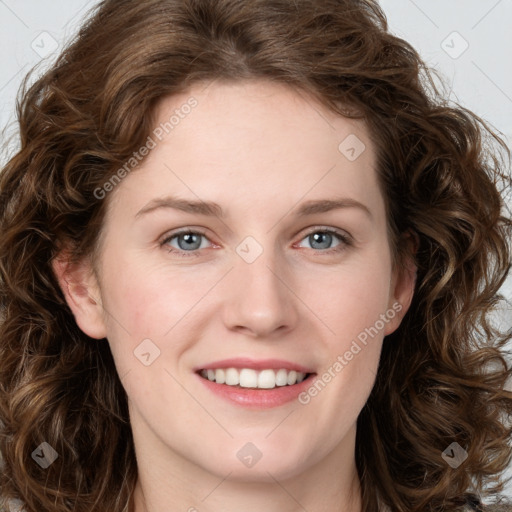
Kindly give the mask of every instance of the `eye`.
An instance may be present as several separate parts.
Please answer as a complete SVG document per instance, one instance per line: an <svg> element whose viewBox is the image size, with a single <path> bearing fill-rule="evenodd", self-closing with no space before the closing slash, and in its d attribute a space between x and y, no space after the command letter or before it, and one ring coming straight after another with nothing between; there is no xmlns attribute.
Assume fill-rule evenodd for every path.
<svg viewBox="0 0 512 512"><path fill-rule="evenodd" d="M190 256L197 256L196 250L203 249L209 245L203 243L207 238L205 234L199 231L185 230L186 231L176 232L166 237L161 243L162 246L166 246L169 252L178 254L185 257ZM189 253L191 254L184 254Z"/></svg>
<svg viewBox="0 0 512 512"><path fill-rule="evenodd" d="M304 238L301 240L305 240L310 244L310 248L317 250L324 253L329 253L338 252L344 250L346 247L351 245L351 241L348 235L332 228L326 228L320 229L316 228L316 230L311 232ZM337 242L333 247L332 243L337 241Z"/></svg>
<svg viewBox="0 0 512 512"><path fill-rule="evenodd" d="M181 231L171 233L163 239L160 245L166 248L169 253L173 253L180 257L200 256L200 249L207 248L210 242L205 233L197 230L186 229ZM310 244L310 248L316 251L325 254L335 253L343 251L348 246L352 245L350 236L332 228L317 228L303 238L301 242L305 240ZM304 247L300 244L299 247Z"/></svg>

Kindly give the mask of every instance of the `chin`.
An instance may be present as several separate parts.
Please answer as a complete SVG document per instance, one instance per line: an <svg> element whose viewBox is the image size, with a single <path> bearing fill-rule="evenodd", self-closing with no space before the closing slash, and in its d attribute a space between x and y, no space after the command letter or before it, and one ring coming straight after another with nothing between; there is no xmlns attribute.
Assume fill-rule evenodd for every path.
<svg viewBox="0 0 512 512"><path fill-rule="evenodd" d="M307 470L299 462L299 458L292 460L288 460L283 461L281 456L281 461L274 460L263 462L263 458L252 467L246 467L242 464L230 464L222 474L222 478L229 474L229 480L234 482L247 483L275 483L275 481L284 481L294 477ZM216 473L220 470L216 467Z"/></svg>
<svg viewBox="0 0 512 512"><path fill-rule="evenodd" d="M218 475L222 478L229 474L229 481L271 483L275 483L275 479L280 481L295 477L313 465L315 461L306 453L297 450L298 446L307 447L305 441L297 442L291 450L282 444L272 443L263 439L250 442L236 442L236 448L231 442L229 447L225 447L210 458L199 463L210 472Z"/></svg>

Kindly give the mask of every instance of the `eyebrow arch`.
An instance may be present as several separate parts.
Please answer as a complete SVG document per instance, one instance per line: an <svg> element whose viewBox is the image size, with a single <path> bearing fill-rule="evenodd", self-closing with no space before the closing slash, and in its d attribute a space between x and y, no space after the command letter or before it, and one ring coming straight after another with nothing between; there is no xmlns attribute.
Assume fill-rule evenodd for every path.
<svg viewBox="0 0 512 512"><path fill-rule="evenodd" d="M225 219L225 215L220 205L214 202L204 201L187 200L169 196L152 200L135 215L136 218L161 208L167 208L176 209L187 213L196 214L207 216L214 216ZM372 218L372 214L368 207L356 200L349 198L342 198L338 199L331 199L311 200L304 203L299 207L295 213L296 217L303 217L320 213L324 213L335 209L348 208L358 208Z"/></svg>
<svg viewBox="0 0 512 512"><path fill-rule="evenodd" d="M351 198L342 198L338 199L333 199L313 200L303 203L295 214L299 217L321 213L324 213L335 209L350 208L356 208L361 210L371 218L372 218L372 214L369 208L361 202Z"/></svg>

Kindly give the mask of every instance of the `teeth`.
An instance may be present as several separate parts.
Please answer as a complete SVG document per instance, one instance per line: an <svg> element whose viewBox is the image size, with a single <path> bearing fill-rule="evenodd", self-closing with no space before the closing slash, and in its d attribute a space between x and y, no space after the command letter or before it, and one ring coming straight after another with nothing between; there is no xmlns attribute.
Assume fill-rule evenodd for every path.
<svg viewBox="0 0 512 512"><path fill-rule="evenodd" d="M268 369L258 371L251 369L245 369L228 368L226 369L214 369L202 370L201 375L208 380L213 381L219 384L225 384L231 386L239 386L245 388L271 389L277 387L296 384L302 382L307 374L293 370L279 369L280 370Z"/></svg>
<svg viewBox="0 0 512 512"><path fill-rule="evenodd" d="M225 384L233 386L239 385L240 379L239 371L234 368L228 368L225 372Z"/></svg>
<svg viewBox="0 0 512 512"><path fill-rule="evenodd" d="M215 370L215 381L220 384L224 384L226 381L226 372L222 369L219 369Z"/></svg>
<svg viewBox="0 0 512 512"><path fill-rule="evenodd" d="M242 369L240 372L240 379L239 386L247 388L253 387L253 388L258 386L258 375L256 371L251 369Z"/></svg>
<svg viewBox="0 0 512 512"><path fill-rule="evenodd" d="M257 387L259 388L270 389L276 387L276 375L274 371L270 369L268 370L264 370L260 372L257 378Z"/></svg>
<svg viewBox="0 0 512 512"><path fill-rule="evenodd" d="M294 384L297 380L297 372L292 370L288 374L287 380L289 386L290 385Z"/></svg>
<svg viewBox="0 0 512 512"><path fill-rule="evenodd" d="M288 384L288 373L285 369L281 369L277 371L275 380L276 386L284 386Z"/></svg>

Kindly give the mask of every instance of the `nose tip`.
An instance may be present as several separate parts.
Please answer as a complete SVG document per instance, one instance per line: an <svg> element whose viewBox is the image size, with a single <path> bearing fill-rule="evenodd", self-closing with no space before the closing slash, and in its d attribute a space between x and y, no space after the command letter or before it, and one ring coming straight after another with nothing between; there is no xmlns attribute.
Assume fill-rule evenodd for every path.
<svg viewBox="0 0 512 512"><path fill-rule="evenodd" d="M284 271L278 272L271 269L269 258L262 254L251 263L247 263L243 257L237 264L230 281L229 299L225 302L224 316L225 324L229 329L239 331L254 337L268 337L277 333L282 333L292 328L298 318L294 305L293 298L283 280ZM247 242L250 251L254 254L254 247Z"/></svg>

